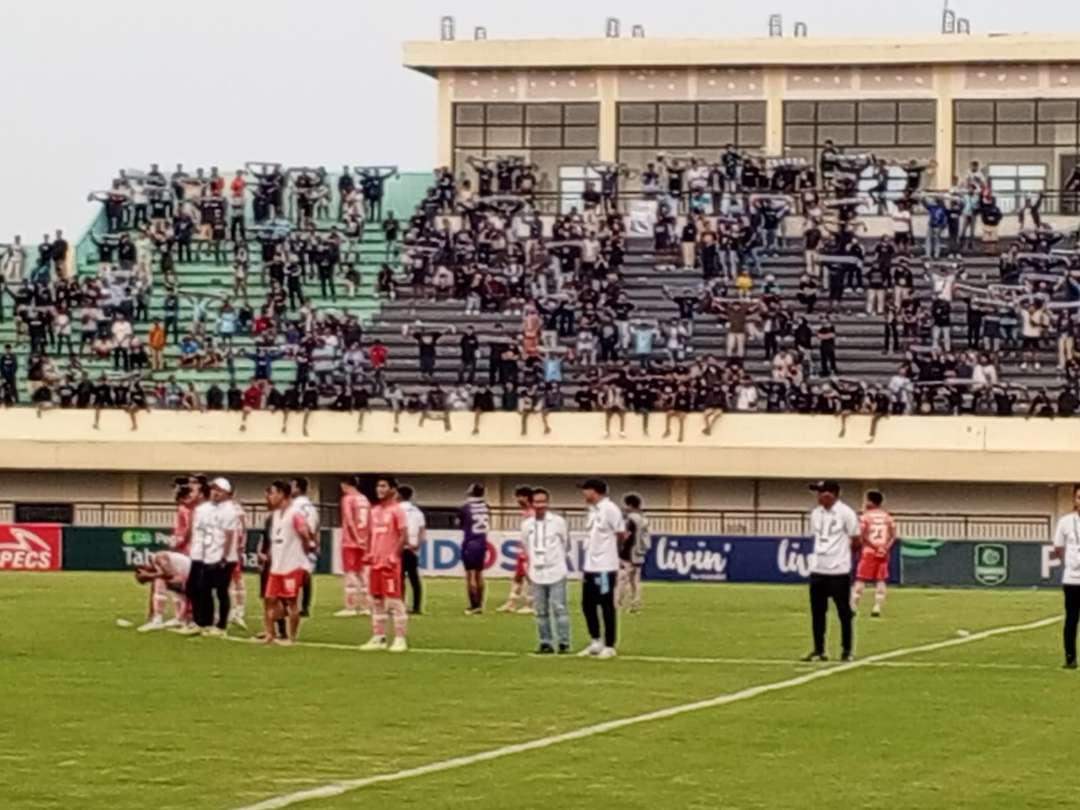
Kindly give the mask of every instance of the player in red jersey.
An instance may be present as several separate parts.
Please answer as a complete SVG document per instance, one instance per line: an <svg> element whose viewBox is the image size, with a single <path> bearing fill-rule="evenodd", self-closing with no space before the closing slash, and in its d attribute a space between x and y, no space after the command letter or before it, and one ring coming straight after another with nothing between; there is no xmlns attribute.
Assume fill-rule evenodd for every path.
<svg viewBox="0 0 1080 810"><path fill-rule="evenodd" d="M302 588L310 572L309 554L317 548L318 540L301 509L293 503L291 483L276 479L266 491L267 505L271 511L271 531L270 570L265 594L264 613L265 643L275 644L275 623L285 617L287 638L276 643L292 644L296 640L300 622L300 599Z"/></svg>
<svg viewBox="0 0 1080 810"><path fill-rule="evenodd" d="M380 476L376 483L377 504L370 511L370 593L372 601L372 638L360 648L366 651L388 649L387 624L388 614L392 617L395 637L389 648L390 652L405 652L408 648L406 639L408 618L403 598L401 554L407 540L407 518L404 509L397 499L397 482L392 476Z"/></svg>
<svg viewBox="0 0 1080 810"><path fill-rule="evenodd" d="M515 612L523 614L534 614L531 590L528 578L528 558L524 542L520 542L513 579L508 597L505 603L496 609L499 612ZM515 495L523 521L533 516L531 501L533 489L528 486L520 486L515 489ZM521 606L517 606L520 600Z"/></svg>
<svg viewBox="0 0 1080 810"><path fill-rule="evenodd" d="M852 610L856 613L867 582L875 582L875 602L870 616L879 617L886 597L887 583L889 576L889 561L891 549L897 538L895 522L892 516L882 508L884 497L880 491L869 491L866 496L866 503L860 521L861 545L862 550L856 573L856 580L852 590L851 599Z"/></svg>
<svg viewBox="0 0 1080 810"><path fill-rule="evenodd" d="M344 573L344 608L335 613L335 617L352 617L369 614L370 610L367 604L369 568L370 522L371 504L359 488L359 476L350 476L342 479L340 483L341 498L340 503L341 524L342 528L341 539L342 568Z"/></svg>

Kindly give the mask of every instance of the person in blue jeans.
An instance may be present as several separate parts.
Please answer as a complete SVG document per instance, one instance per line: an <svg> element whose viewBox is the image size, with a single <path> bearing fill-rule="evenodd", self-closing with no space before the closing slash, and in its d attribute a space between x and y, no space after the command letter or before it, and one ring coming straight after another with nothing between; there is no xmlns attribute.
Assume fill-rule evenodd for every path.
<svg viewBox="0 0 1080 810"><path fill-rule="evenodd" d="M532 585L539 641L538 654L554 654L557 650L560 655L570 652L570 621L567 606L567 558L570 548L567 524L562 517L549 511L550 495L546 489L536 487L531 494L531 514L523 520L521 542L527 558L527 572ZM551 629L554 619L554 635Z"/></svg>
<svg viewBox="0 0 1080 810"><path fill-rule="evenodd" d="M939 198L930 198L922 200L928 214L925 249L927 258L940 259L941 249L941 240L942 234L948 224L948 210Z"/></svg>

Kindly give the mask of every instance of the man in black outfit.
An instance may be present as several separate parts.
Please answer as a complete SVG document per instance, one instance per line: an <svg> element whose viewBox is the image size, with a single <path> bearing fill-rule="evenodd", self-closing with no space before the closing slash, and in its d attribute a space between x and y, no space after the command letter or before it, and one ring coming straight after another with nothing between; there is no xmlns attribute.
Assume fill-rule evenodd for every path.
<svg viewBox="0 0 1080 810"><path fill-rule="evenodd" d="M814 542L809 585L809 591L812 619L813 651L801 660L806 661L826 661L825 642L828 606L830 600L834 603L841 624L842 648L841 660L846 662L852 659L853 639L851 593L852 550L859 545L861 538L860 522L855 512L839 499L840 487L836 481L826 480L809 485L817 495L817 506L810 514L810 528Z"/></svg>
<svg viewBox="0 0 1080 810"><path fill-rule="evenodd" d="M419 571L419 558L420 548L426 537L426 527L422 512L411 502L415 492L411 486L403 485L398 488L398 497L406 512L407 526L407 542L401 552L402 570L402 596L405 592L406 581L412 590L411 613L420 615L422 603L422 586Z"/></svg>
<svg viewBox="0 0 1080 810"><path fill-rule="evenodd" d="M1065 612L1063 638L1065 658L1064 668L1069 669L1077 669L1077 630L1080 625L1080 485L1074 485L1073 494L1073 511L1059 519L1054 535L1052 556L1061 562Z"/></svg>

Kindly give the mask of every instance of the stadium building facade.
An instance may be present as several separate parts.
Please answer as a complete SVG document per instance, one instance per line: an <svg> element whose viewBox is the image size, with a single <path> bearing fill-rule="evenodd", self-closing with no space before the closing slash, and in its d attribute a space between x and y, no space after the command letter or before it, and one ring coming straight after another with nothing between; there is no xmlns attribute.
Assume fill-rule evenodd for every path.
<svg viewBox="0 0 1080 810"><path fill-rule="evenodd" d="M540 166L542 189L572 194L581 189L589 160L619 161L639 170L659 152L714 158L725 145L814 161L828 139L847 152L867 152L884 158L933 160L937 163L926 184L944 189L976 159L986 169L998 193L1060 189L1077 164L1080 149L1080 41L1074 36L994 35L898 39L771 38L738 40L626 38L409 42L404 45L404 65L433 76L438 83L438 163L460 170L471 155L519 154Z"/></svg>

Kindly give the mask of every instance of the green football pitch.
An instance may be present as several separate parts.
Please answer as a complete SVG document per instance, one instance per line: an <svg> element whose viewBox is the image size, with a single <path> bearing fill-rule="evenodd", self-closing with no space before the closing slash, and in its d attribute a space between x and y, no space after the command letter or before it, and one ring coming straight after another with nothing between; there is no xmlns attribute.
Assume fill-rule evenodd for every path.
<svg viewBox="0 0 1080 810"><path fill-rule="evenodd" d="M411 622L409 654L361 653L353 648L370 634L366 620L331 618L340 601L340 582L327 576L318 580L315 616L301 628L302 646L284 648L121 629L115 620L141 621L147 594L128 574L0 574L0 806L7 808L267 808L293 806L318 810L373 807L478 808L973 808L1076 807L1074 766L1080 746L1080 674L1060 670L1060 625L1058 592L894 590L882 619L858 618L855 665L796 663L810 647L806 592L800 587L646 584L646 610L622 618L620 658L536 657L533 618L520 615L464 616L460 581L428 582L427 614ZM584 626L574 599L575 649L584 643ZM830 625L830 654L837 654L837 627ZM495 582L492 603L508 586Z"/></svg>

